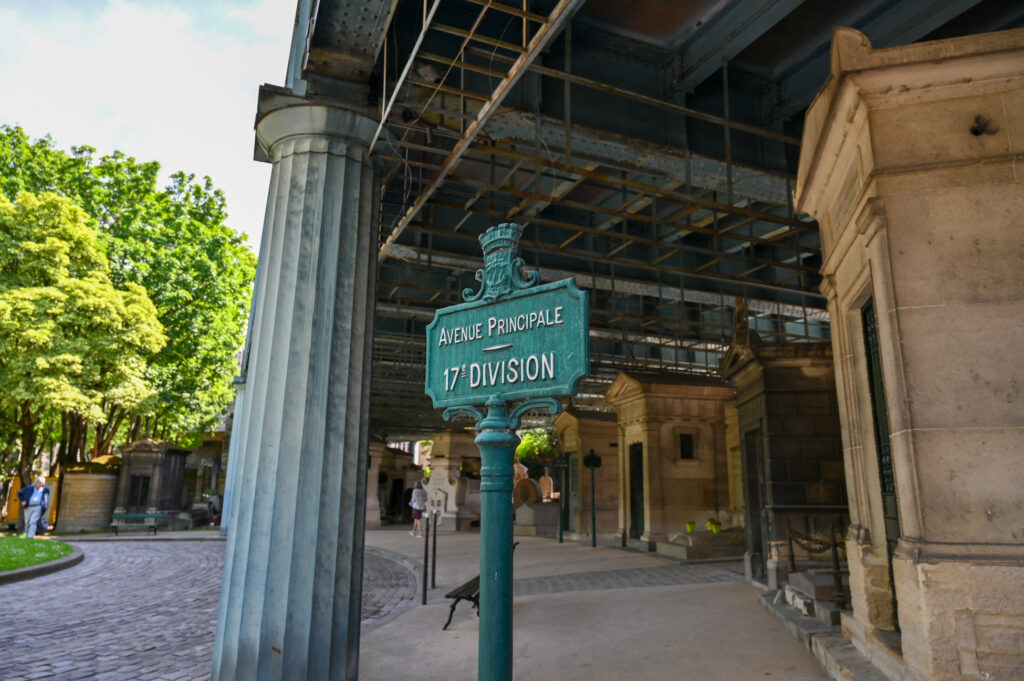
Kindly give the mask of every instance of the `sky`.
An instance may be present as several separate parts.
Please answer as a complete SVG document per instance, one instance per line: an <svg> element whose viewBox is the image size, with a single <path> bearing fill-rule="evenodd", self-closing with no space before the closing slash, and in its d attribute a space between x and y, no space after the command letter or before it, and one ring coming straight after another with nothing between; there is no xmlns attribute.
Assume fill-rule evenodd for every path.
<svg viewBox="0 0 1024 681"><path fill-rule="evenodd" d="M162 184L175 170L209 177L226 194L229 226L247 235L254 252L258 252L271 165L253 161L254 123L259 85L266 83L283 85L296 0L0 0L0 124L19 125L33 138L50 134L61 149L88 144L104 155L117 149L141 161L158 161L162 168Z"/></svg>

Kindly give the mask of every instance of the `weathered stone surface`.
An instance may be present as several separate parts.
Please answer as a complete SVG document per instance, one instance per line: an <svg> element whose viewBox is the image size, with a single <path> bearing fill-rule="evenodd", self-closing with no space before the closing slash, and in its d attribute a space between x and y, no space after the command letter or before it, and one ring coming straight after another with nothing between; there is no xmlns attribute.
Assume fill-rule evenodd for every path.
<svg viewBox="0 0 1024 681"><path fill-rule="evenodd" d="M245 407L241 420L246 442L233 499L213 665L213 679L353 678L357 663L368 448L368 398L374 305L377 187L367 148L377 122L356 111L316 104L266 88L262 91L256 138L273 165L250 336Z"/></svg>
<svg viewBox="0 0 1024 681"><path fill-rule="evenodd" d="M634 520L630 489L630 445L641 444L643 451L642 475L644 511L642 540L653 550L657 542L682 531L688 521L702 525L709 517L725 521L730 507L725 429L725 406L734 393L733 388L718 380L682 379L671 376L619 374L605 397L617 409L619 430L619 536L625 539L637 525ZM683 434L692 438L694 454L692 459L681 459L680 438Z"/></svg>
<svg viewBox="0 0 1024 681"><path fill-rule="evenodd" d="M60 506L58 515L59 523L55 530L62 533L72 533L82 531L97 531L109 529L114 505L114 497L118 482L117 472L105 474L69 471L64 474L59 502Z"/></svg>
<svg viewBox="0 0 1024 681"><path fill-rule="evenodd" d="M1024 30L876 50L858 33L841 29L833 42L833 75L807 115L796 195L797 207L817 217L822 227L824 291L829 300L850 495L861 538L848 541L854 614L849 630L857 647L878 660L887 655L895 589L901 635L902 659L915 678L944 681L1024 677L1024 652L1014 620L1024 622L1024 596L1004 586L1024 581L1024 504L1019 503L1024 471L1016 462L1024 440L1020 419L1024 368L1016 339L1024 309L1024 235L1019 226L1024 207L1024 181L1019 171L1024 118ZM874 306L901 535L890 580L871 400L868 391L861 309L870 298ZM977 115L990 119L992 133L972 134Z"/></svg>

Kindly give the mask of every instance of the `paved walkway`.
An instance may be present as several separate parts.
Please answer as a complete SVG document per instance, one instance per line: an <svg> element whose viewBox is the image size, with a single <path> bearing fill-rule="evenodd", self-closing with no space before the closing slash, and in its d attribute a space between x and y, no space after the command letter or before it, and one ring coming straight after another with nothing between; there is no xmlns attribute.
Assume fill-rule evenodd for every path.
<svg viewBox="0 0 1024 681"><path fill-rule="evenodd" d="M653 556L604 547L593 548L523 537L515 555L515 676L525 681L551 676L562 681L615 679L729 681L805 681L824 677L815 660L757 604L758 591L743 582L740 563L675 564ZM82 563L65 571L0 587L0 651L0 680L9 681L36 679L119 681L183 681L208 680L225 544L213 533L163 533L154 540L137 534L114 542L105 537L75 538L87 555ZM476 678L477 619L468 605L460 605L449 631L440 631L449 610L442 593L478 572L479 534L445 533L438 538L437 588L429 590L427 607L419 606L417 562L422 560L424 544L401 528L367 532L360 680L389 681L396 679L471 681ZM36 653L39 663L27 668L24 664Z"/></svg>
<svg viewBox="0 0 1024 681"><path fill-rule="evenodd" d="M163 533L154 539L141 534L111 541L109 537L95 537L77 542L87 555L80 565L28 581L0 586L0 652L0 681L18 681L31 679L121 681L188 681L209 679L225 545L223 541L201 541L192 533ZM397 555L369 546L365 555L364 597L362 611L364 632L381 625L415 603L416 577ZM39 660L29 668L24 665L32 658Z"/></svg>

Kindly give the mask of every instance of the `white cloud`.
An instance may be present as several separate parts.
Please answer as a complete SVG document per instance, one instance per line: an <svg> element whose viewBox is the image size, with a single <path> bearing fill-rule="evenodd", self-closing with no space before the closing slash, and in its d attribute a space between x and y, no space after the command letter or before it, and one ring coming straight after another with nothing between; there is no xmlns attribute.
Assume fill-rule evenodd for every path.
<svg viewBox="0 0 1024 681"><path fill-rule="evenodd" d="M179 170L210 176L227 197L231 226L250 235L250 240L256 249L262 224L270 167L253 161L253 126L259 84L266 82L282 82L287 63L288 47L295 5L287 0L265 0L241 11L220 5L206 5L201 16L182 11L177 3L150 2L135 4L122 0L114 0L88 13L78 8L55 11L57 4L35 3L27 10L0 9L0 122L21 124L31 136L51 133L61 147L85 143L106 154L116 148L141 160L158 160L166 174Z"/></svg>

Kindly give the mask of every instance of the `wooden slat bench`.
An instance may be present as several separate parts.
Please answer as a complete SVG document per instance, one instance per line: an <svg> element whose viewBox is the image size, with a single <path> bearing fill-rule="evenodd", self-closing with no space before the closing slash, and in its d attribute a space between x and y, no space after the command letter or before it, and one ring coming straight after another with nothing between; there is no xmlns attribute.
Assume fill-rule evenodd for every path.
<svg viewBox="0 0 1024 681"><path fill-rule="evenodd" d="M111 529L115 537L123 529L145 529L148 533L157 534L157 530L156 521L164 515L160 513L140 513L116 512L112 514Z"/></svg>

